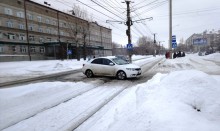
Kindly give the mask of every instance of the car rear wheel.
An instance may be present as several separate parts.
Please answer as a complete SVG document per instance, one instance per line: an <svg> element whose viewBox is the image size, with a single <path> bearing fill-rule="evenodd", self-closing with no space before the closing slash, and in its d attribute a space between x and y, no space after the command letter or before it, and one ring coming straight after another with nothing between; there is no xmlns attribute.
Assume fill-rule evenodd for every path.
<svg viewBox="0 0 220 131"><path fill-rule="evenodd" d="M93 76L93 72L91 70L87 70L85 74L88 78L94 77Z"/></svg>
<svg viewBox="0 0 220 131"><path fill-rule="evenodd" d="M116 79L122 80L126 79L126 73L124 71L120 71L118 72L116 77L118 78Z"/></svg>

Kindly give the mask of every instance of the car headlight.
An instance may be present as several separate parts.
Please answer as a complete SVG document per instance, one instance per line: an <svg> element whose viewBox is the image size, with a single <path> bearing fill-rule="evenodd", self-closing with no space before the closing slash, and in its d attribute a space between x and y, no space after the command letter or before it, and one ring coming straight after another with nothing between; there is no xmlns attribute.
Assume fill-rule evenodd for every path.
<svg viewBox="0 0 220 131"><path fill-rule="evenodd" d="M135 68L125 68L130 71L135 71Z"/></svg>

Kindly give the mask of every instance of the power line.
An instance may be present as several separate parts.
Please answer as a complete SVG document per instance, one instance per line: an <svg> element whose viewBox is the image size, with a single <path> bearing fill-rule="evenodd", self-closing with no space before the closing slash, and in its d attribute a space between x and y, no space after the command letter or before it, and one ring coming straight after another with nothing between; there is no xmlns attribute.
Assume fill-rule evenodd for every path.
<svg viewBox="0 0 220 131"><path fill-rule="evenodd" d="M120 14L121 17L121 12L117 9L114 8L110 3L105 1L105 0L102 1L107 5L109 6L107 7L110 7L115 11Z"/></svg>
<svg viewBox="0 0 220 131"><path fill-rule="evenodd" d="M137 13L139 14L132 17L137 17L137 16L145 13L157 8L158 7L159 7L167 3L169 1L166 0L160 3L159 4L147 9L148 10L145 10L140 13Z"/></svg>
<svg viewBox="0 0 220 131"><path fill-rule="evenodd" d="M90 8L106 16L112 19L117 20L113 18L97 10L93 8L82 2L78 0L75 0Z"/></svg>
<svg viewBox="0 0 220 131"><path fill-rule="evenodd" d="M215 10L219 10L220 8L218 8L212 9L214 8L210 9L198 10L196 10L188 11L176 13L172 15L175 16L188 14L190 14L202 12L210 12ZM159 17L168 17L168 15L163 15L165 16L156 16Z"/></svg>
<svg viewBox="0 0 220 131"><path fill-rule="evenodd" d="M138 8L135 10L140 9L144 7L148 6L156 2L157 1L159 0L155 0L155 1L149 3L140 7L136 7Z"/></svg>
<svg viewBox="0 0 220 131"><path fill-rule="evenodd" d="M101 7L106 10L112 14L113 14L119 18L123 20L125 20L116 14L110 11L98 3L92 0L91 1L95 3ZM78 1L80 0L76 0Z"/></svg>

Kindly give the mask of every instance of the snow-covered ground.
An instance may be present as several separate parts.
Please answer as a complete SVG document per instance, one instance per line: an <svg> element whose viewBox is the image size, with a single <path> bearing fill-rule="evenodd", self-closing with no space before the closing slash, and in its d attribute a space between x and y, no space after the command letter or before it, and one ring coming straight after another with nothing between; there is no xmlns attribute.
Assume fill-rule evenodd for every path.
<svg viewBox="0 0 220 131"><path fill-rule="evenodd" d="M193 131L197 130L202 131L220 131L220 125L220 67L217 62L220 62L220 53L205 56L199 56L195 54L189 55L183 58L179 58L170 60L165 60L153 68L151 72L158 72L151 80L134 86L131 81L121 81L113 80L112 82L103 84L102 80L96 80L92 82L48 82L38 83L4 89L0 89L0 130L9 131L21 130L24 131L39 131L68 130L75 123L81 120L90 113L89 110L94 110L102 103L111 98L114 93L123 89L128 85L132 87L127 88L75 130L82 131L109 131L118 131L116 130L128 131ZM83 61L60 61L52 62L38 61L34 64L31 64L25 68L28 62L12 62L0 63L1 77L14 75L13 70L16 76L23 75L32 75L32 70L44 73L52 73L57 71L54 65L61 63L59 71L65 71L73 69L80 69L82 65ZM140 65L158 58L151 57L147 58L133 62ZM12 69L17 66L19 69Z"/></svg>

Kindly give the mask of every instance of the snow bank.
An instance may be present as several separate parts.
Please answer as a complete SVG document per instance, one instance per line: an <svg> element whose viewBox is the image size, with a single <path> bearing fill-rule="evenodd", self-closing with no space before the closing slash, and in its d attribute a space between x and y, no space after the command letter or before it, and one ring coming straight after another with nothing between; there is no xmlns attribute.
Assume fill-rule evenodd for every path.
<svg viewBox="0 0 220 131"><path fill-rule="evenodd" d="M92 118L90 119L80 127L77 129L78 131L87 130L96 131L94 130L108 131L106 130L112 131L116 130L125 131L132 131L136 130L141 131L147 130L158 131L193 131L197 130L202 131L215 131L220 130L220 86L219 88L220 83L217 77L214 78L202 72L194 70L186 70L184 71L175 71L168 74L162 74L158 73L149 81L145 83L133 87L122 94L108 105L104 108Z"/></svg>
<svg viewBox="0 0 220 131"><path fill-rule="evenodd" d="M12 88L1 89L0 92L0 101L1 99L0 106L0 130L17 123L18 122L28 118L40 112L53 107L63 102L73 98L85 92L94 88L98 85L102 83L101 81L95 81L91 83L77 82L45 82L26 85L24 86L20 86Z"/></svg>
<svg viewBox="0 0 220 131"><path fill-rule="evenodd" d="M220 62L220 58L219 60L220 56L220 53L215 53L208 55L204 56L202 56L206 59L215 61Z"/></svg>

